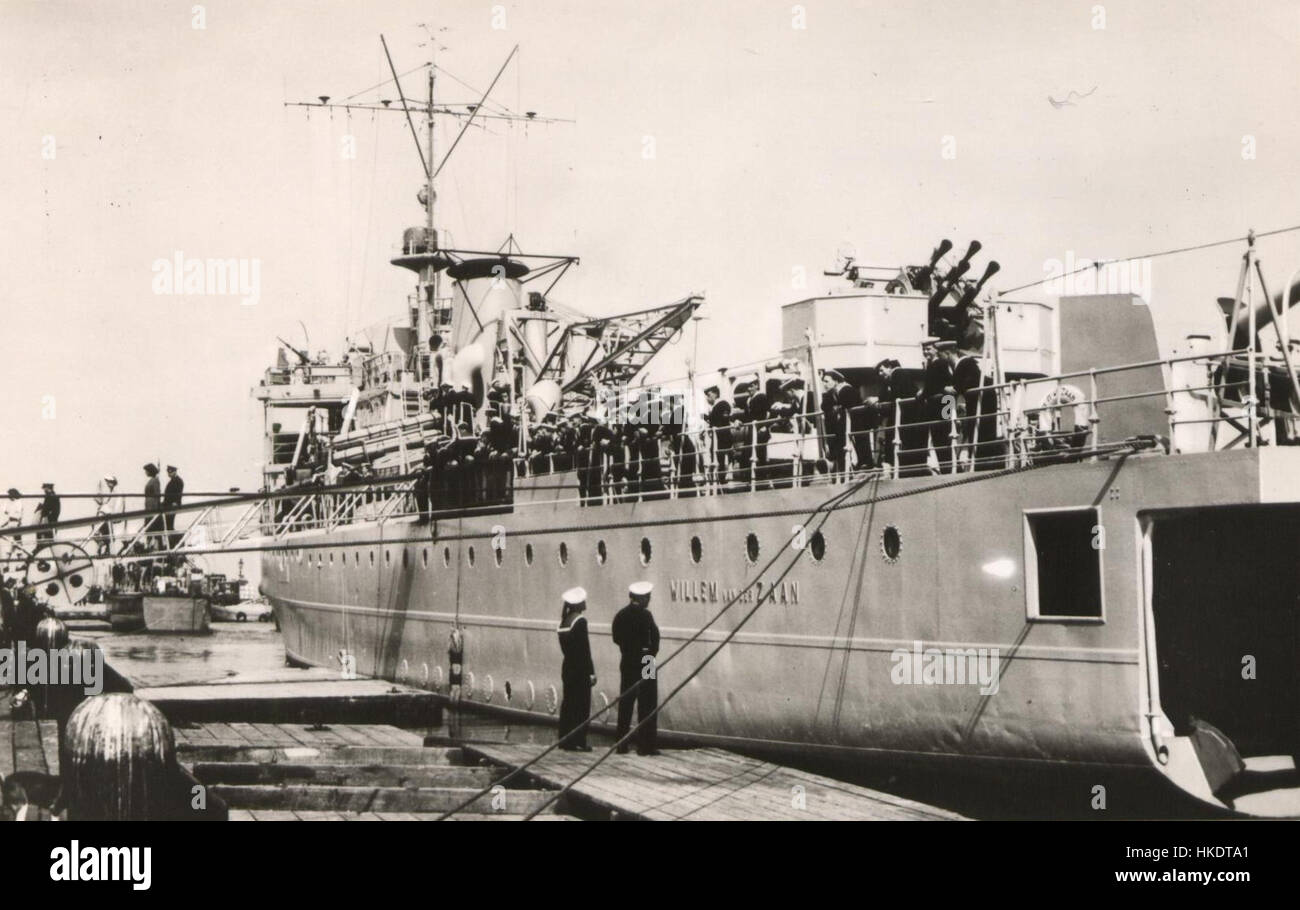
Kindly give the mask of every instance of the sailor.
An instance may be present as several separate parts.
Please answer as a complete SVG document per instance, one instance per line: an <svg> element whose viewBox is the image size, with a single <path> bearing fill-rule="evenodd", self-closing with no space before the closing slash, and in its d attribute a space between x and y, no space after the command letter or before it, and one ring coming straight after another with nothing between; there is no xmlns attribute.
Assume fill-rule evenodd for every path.
<svg viewBox="0 0 1300 910"><path fill-rule="evenodd" d="M593 416L590 420L592 427L592 444L590 470L587 490L590 501L599 504L609 485L605 478L606 459L612 457L614 451L617 447L617 438L612 428L603 421Z"/></svg>
<svg viewBox="0 0 1300 910"><path fill-rule="evenodd" d="M511 416L508 412L491 419L488 434L490 446L489 465L490 484L489 493L494 501L508 501L511 487L511 472L515 450L515 432Z"/></svg>
<svg viewBox="0 0 1300 910"><path fill-rule="evenodd" d="M827 454L835 472L844 472L847 468L847 439L848 425L847 416L843 407L839 402L838 388L846 384L843 375L835 369L821 370L822 389L821 408L826 436Z"/></svg>
<svg viewBox="0 0 1300 910"><path fill-rule="evenodd" d="M0 508L0 530L8 531L23 526L23 505L20 491L12 487L7 490L7 497ZM21 549L21 535L6 535L0 538L0 578L11 571L17 571L18 565L10 565L9 560L15 549Z"/></svg>
<svg viewBox="0 0 1300 910"><path fill-rule="evenodd" d="M636 433L637 444L636 453L640 460L640 488L645 501L664 499L668 497L664 481L658 428L640 426Z"/></svg>
<svg viewBox="0 0 1300 910"><path fill-rule="evenodd" d="M165 469L169 478L163 493L163 502L164 508L181 506L184 486L184 481L179 475L175 466L169 464ZM178 544L181 536L173 533L175 528L175 512L166 512L165 517L165 527L168 533L169 546L174 547Z"/></svg>
<svg viewBox="0 0 1300 910"><path fill-rule="evenodd" d="M935 340L931 346L935 354L926 364L922 389L918 394L930 444L936 455L939 473L947 473L951 470L952 454L952 422L957 406L957 399L953 383L952 365L956 349L955 341Z"/></svg>
<svg viewBox="0 0 1300 910"><path fill-rule="evenodd" d="M157 536L162 527L161 504L161 486L158 479L158 467L152 463L148 463L142 468L147 477L144 492L144 509L150 514L145 523L146 545L147 549L155 549L159 542ZM288 472L293 469L286 469L286 484L290 483ZM288 500L282 500L282 509L288 504Z"/></svg>
<svg viewBox="0 0 1300 910"><path fill-rule="evenodd" d="M630 603L616 614L611 627L612 640L620 648L620 693L616 736L621 740L630 732L634 702L639 726L636 737L638 755L656 755L657 717L649 716L657 709L657 658L660 642L659 630L649 609L653 584L647 581L638 581L629 586ZM618 745L618 753L628 752L628 743Z"/></svg>
<svg viewBox="0 0 1300 910"><path fill-rule="evenodd" d="M698 469L697 447L690 433L686 432L680 424L670 428L671 447L676 473L676 484L679 498L690 498L697 495L695 475Z"/></svg>
<svg viewBox="0 0 1300 910"><path fill-rule="evenodd" d="M997 439L997 394L995 390L982 388L989 384L982 373L979 358L971 353L962 353L954 350L950 355L953 366L953 385L963 412L961 436L964 445L970 446L975 470L987 470L997 466L1000 444Z"/></svg>
<svg viewBox="0 0 1300 910"><path fill-rule="evenodd" d="M61 510L61 499L54 491L54 483L43 483L42 487L44 494L41 504L37 508L36 512L40 519L40 525L53 525L58 521ZM54 534L53 530L42 530L37 532L37 541L49 541L53 539Z"/></svg>
<svg viewBox="0 0 1300 910"><path fill-rule="evenodd" d="M714 385L705 389L704 393L708 407L706 420L710 430L715 468L714 481L719 484L725 484L727 480L727 470L732 448L731 417L731 404L721 397L719 387Z"/></svg>
<svg viewBox="0 0 1300 910"><path fill-rule="evenodd" d="M96 514L103 521L96 527L95 538L98 554L101 556L110 554L118 516L125 511L124 499L116 490L118 482L116 476L108 473L99 481L94 499Z"/></svg>
<svg viewBox="0 0 1300 910"><path fill-rule="evenodd" d="M885 358L877 364L875 370L878 380L879 394L867 400L873 416L872 421L876 427L882 429L882 442L879 449L881 465L896 465L894 429L899 404L907 396L904 390L903 375L900 371L900 361L890 358Z"/></svg>
<svg viewBox="0 0 1300 910"><path fill-rule="evenodd" d="M765 477L766 472L762 469L767 463L767 444L770 439L771 427L771 408L772 400L768 391L764 390L757 379L749 383L749 396L746 406L747 419L752 427L751 433L755 448L755 459L759 469L759 478Z"/></svg>
<svg viewBox="0 0 1300 910"><path fill-rule="evenodd" d="M587 742L587 721L591 713L591 691L597 680L591 653L585 614L587 593L581 586L565 591L562 597L563 604L558 636L563 658L561 675L563 691L559 716L559 734L562 749L574 751L592 751ZM570 737L574 730L580 731Z"/></svg>
<svg viewBox="0 0 1300 910"><path fill-rule="evenodd" d="M554 471L559 472L566 472L574 469L575 465L574 459L577 443L577 432L573 421L566 416L561 418L555 430L555 452L553 457Z"/></svg>
<svg viewBox="0 0 1300 910"><path fill-rule="evenodd" d="M413 492L418 513L417 524L426 524L430 519L429 509L430 505L430 492L433 487L437 463L437 452L434 444L431 440L424 446L420 471L413 486Z"/></svg>

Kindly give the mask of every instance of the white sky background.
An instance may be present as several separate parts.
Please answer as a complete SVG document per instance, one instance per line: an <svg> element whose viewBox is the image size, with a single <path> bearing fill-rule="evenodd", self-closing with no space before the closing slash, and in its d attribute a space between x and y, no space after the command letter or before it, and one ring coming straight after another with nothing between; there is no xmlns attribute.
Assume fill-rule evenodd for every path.
<svg viewBox="0 0 1300 910"><path fill-rule="evenodd" d="M528 250L582 256L554 296L594 315L641 308L706 291L699 360L706 366L757 359L779 350L779 306L831 284L819 275L841 243L853 243L865 264L922 262L940 237L986 244L972 271L997 257L1002 288L1041 277L1047 258L1131 255L1299 223L1300 2L1105 2L1105 29L1093 29L1093 2L806 2L806 29L793 29L791 2L569 0L505 4L507 28L494 31L492 2L206 2L206 29L191 28L193 2L4 2L0 7L0 168L4 427L0 483L34 493L47 478L67 492L88 490L106 469L139 493L146 459L178 464L190 490L257 487L262 421L249 391L274 356L276 334L292 341L337 352L346 333L402 309L412 276L386 262L404 227L420 224L418 160L401 114L330 116L282 107L282 101L347 96L388 77L377 35L385 33L400 72L428 57L420 22L443 26L441 64L481 90L515 42L523 47L493 96L511 106L580 122L469 133L441 179L439 221L463 247L494 249L511 229ZM1156 261L1152 304L1168 338L1195 327L1216 297L1233 293L1240 247ZM178 250L190 256L261 259L261 303L247 308L235 297L154 296L151 263ZM1300 233L1260 242L1274 289L1300 260ZM680 375L689 335L658 372ZM1075 106L1056 109L1047 100L1098 86ZM442 78L443 100L475 101L470 92ZM419 72L402 80L409 94L424 96ZM1256 139L1257 159L1242 160L1242 136ZM807 269L808 291L791 287L794 267ZM358 141L355 161L339 154L347 134ZM956 160L940 157L944 135L956 139ZM43 136L56 139L56 159L41 158ZM643 159L643 137L654 136L655 158ZM55 397L55 419L42 417L47 394Z"/></svg>

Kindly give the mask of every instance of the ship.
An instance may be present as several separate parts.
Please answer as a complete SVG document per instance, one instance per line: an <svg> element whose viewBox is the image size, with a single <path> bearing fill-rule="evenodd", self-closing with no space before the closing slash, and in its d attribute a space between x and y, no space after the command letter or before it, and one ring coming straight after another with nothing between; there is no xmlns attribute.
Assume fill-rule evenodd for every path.
<svg viewBox="0 0 1300 910"><path fill-rule="evenodd" d="M1237 295L1187 303L1204 317L1201 331L1173 344L1158 337L1148 305L1132 293L1064 294L1053 303L1014 300L971 273L978 243L957 258L947 240L914 263L872 267L842 254L832 290L782 306L782 337L769 356L672 381L645 380L654 355L685 332L704 299L697 294L621 316L590 317L551 300L551 289L578 257L528 254L513 236L494 249L457 249L437 230L434 141L436 67L430 65L424 104L401 107L425 121L423 224L406 230L391 263L415 278L403 319L334 358L285 347L253 391L265 411L261 582L292 662L373 676L441 693L464 707L520 722L556 723L561 684L556 629L562 591L585 587L598 682L592 700L610 727L620 677L609 625L633 581L650 581L662 639L660 734L686 743L833 761L964 768L1113 770L1157 781L1201 806L1258 816L1300 813L1300 671L1295 548L1300 525L1300 389L1284 315L1300 293L1294 274L1277 296L1266 291L1253 236L1244 241ZM494 432L503 417L514 451L451 489L419 487L432 453ZM978 365L978 384L937 412L921 406L934 338ZM715 397L742 411L760 391L783 397L785 412L720 428L708 422ZM646 427L603 448L555 445L561 423ZM654 485L628 471L647 451L626 439L656 439ZM835 424L822 390L838 383L855 402ZM685 461L669 438L690 437L697 458Z"/></svg>

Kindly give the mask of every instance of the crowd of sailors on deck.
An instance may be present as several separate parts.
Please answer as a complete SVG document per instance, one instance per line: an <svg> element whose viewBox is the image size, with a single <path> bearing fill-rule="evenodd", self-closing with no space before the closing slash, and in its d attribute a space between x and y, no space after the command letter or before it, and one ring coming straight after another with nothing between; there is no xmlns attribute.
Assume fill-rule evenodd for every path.
<svg viewBox="0 0 1300 910"><path fill-rule="evenodd" d="M820 389L810 390L794 370L754 378L754 373L706 387L699 422L689 422L683 402L652 388L633 390L620 400L584 411L548 412L521 432L519 411L505 382L487 389L484 424L475 431L475 405L471 394L444 386L425 393L437 429L425 437L411 490L420 519L448 510L509 505L518 477L542 478L574 472L579 502L585 506L781 488L813 482L819 477L877 471L882 477L909 477L1003 468L1007 461L1006 434L999 424L1001 402L977 355L959 350L955 342L929 337L921 346L924 366L919 376L892 358L878 362L868 383L859 373L852 384L840 370L820 370ZM327 442L309 437L300 466L286 471L286 485L290 490L318 491L340 483L362 488L372 478L376 489L359 493L335 518L349 521L359 505L387 501L399 494L384 485L386 479L368 464L334 466ZM1022 446L1037 461L1077 457L1088 435L1088 426L1068 423L1063 433L1053 426L1030 431ZM276 517L295 526L310 526L320 508L290 496L277 500ZM543 490L545 479L531 485Z"/></svg>

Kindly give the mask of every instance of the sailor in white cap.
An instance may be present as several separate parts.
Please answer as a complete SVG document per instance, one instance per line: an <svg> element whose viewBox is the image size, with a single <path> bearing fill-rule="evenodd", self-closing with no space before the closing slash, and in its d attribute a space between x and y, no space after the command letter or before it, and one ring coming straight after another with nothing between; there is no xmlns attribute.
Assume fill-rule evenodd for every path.
<svg viewBox="0 0 1300 910"><path fill-rule="evenodd" d="M95 529L95 540L99 556L110 554L114 534L115 516L122 514L125 510L124 498L116 492L118 481L114 474L108 473L98 482L95 498L96 516L104 519Z"/></svg>
<svg viewBox="0 0 1300 910"><path fill-rule="evenodd" d="M616 614L611 629L613 641L620 649L620 697L618 709L617 736L621 741L630 730L634 702L639 728L637 732L637 752L641 755L656 755L657 716L650 716L657 709L657 656L660 644L659 630L649 609L653 583L642 580L629 585L630 602ZM617 749L621 753L628 752L628 745L622 742Z"/></svg>
<svg viewBox="0 0 1300 910"><path fill-rule="evenodd" d="M581 586L564 591L561 621L557 631L563 658L561 675L563 692L560 706L559 725L560 748L572 751L593 751L587 741L587 721L591 713L591 691L597 680L592 659L585 614L587 593Z"/></svg>

